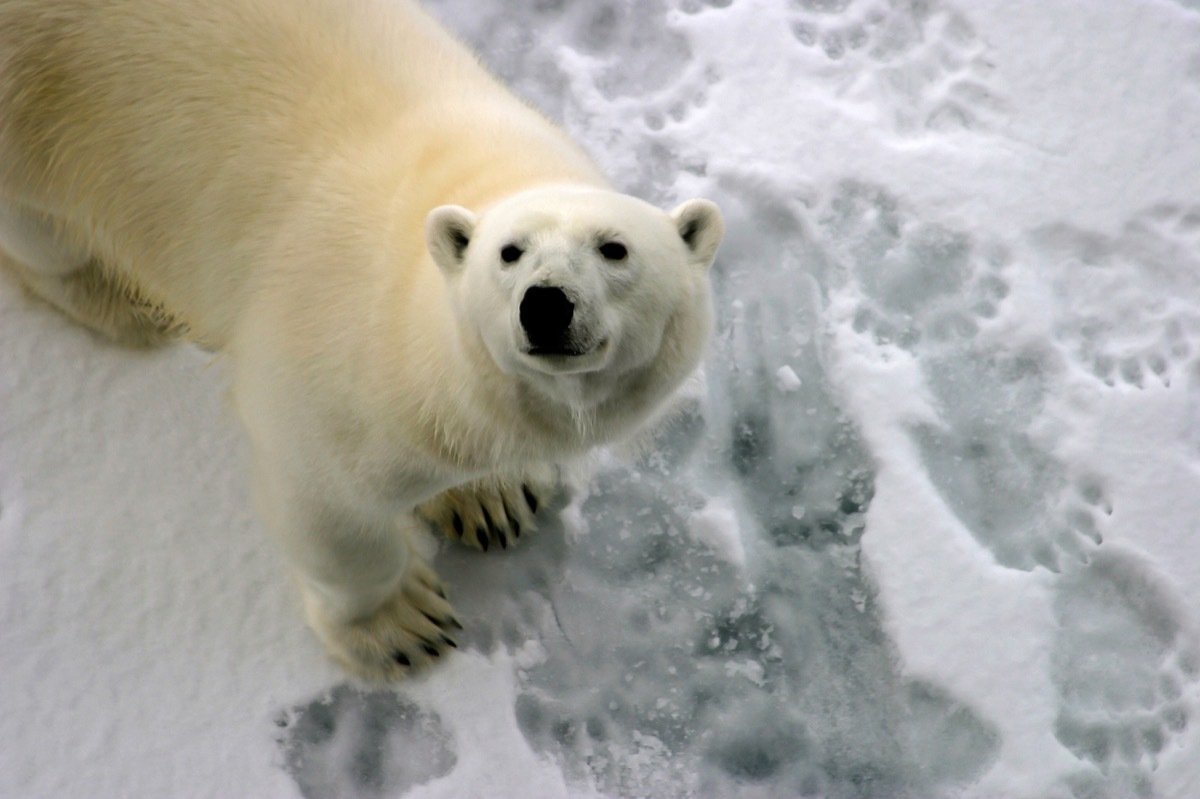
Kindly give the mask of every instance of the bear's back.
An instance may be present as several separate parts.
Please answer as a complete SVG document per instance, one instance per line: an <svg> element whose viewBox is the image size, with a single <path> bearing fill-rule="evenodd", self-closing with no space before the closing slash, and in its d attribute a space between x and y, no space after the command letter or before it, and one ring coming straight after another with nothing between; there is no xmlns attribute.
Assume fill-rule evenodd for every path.
<svg viewBox="0 0 1200 799"><path fill-rule="evenodd" d="M136 0L22 0L0 4L0 199L51 215L62 235L119 273L218 345L237 310L239 294L272 247L300 221L358 226L372 225L385 210L399 214L407 236L419 237L424 214L439 203L483 204L529 185L558 181L603 182L588 158L566 135L511 94L478 64L476 58L416 5L398 0L215 0L199 3ZM404 194L406 201L385 209L387 192Z"/></svg>

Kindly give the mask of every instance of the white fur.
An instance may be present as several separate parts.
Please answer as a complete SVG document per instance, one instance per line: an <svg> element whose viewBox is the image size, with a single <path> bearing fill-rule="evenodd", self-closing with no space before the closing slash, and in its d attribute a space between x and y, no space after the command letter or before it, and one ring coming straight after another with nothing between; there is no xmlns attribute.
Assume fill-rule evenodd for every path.
<svg viewBox="0 0 1200 799"><path fill-rule="evenodd" d="M697 366L712 324L707 273L723 232L719 211L708 201L691 200L669 214L609 189L591 161L560 130L508 93L422 11L398 0L211 0L201 3L136 0L0 0L0 246L16 271L54 279L86 261L101 273L98 285L125 287L233 362L235 404L253 445L255 495L263 518L296 572L311 623L336 659L360 676L391 678L441 652L451 616L435 577L413 552L408 538L415 506L442 522L509 510L515 528L521 492L546 483L552 465L632 433ZM519 308L530 286L557 286L575 303L569 355L530 354ZM617 240L628 256L614 261L597 248ZM510 265L499 254L514 241L523 253ZM52 299L85 322L88 310Z"/></svg>

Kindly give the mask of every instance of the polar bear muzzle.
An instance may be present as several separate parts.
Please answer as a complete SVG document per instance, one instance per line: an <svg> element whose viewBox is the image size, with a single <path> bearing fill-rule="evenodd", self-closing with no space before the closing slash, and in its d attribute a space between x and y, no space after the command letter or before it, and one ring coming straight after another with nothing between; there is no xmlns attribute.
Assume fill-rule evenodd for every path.
<svg viewBox="0 0 1200 799"><path fill-rule="evenodd" d="M519 320L530 346L528 351L530 355L550 355L577 356L587 352L571 337L571 324L575 314L575 304L560 287L549 285L533 285L525 291L519 306Z"/></svg>

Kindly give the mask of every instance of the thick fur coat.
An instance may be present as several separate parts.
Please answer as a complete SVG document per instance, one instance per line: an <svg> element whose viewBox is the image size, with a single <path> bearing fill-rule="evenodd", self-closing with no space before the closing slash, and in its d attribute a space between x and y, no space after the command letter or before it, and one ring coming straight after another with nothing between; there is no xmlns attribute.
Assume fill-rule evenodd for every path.
<svg viewBox="0 0 1200 799"><path fill-rule="evenodd" d="M472 547L508 546L531 524L553 486L554 466L635 431L699 363L711 325L708 271L723 232L720 214L710 202L694 199L667 213L611 189L588 156L558 128L507 91L420 8L398 0L104 0L0 0L0 260L32 293L119 342L146 345L184 335L231 362L234 403L253 446L255 495L262 517L297 576L310 623L338 662L360 677L389 679L442 655L458 625L438 580L410 545L415 510Z"/></svg>

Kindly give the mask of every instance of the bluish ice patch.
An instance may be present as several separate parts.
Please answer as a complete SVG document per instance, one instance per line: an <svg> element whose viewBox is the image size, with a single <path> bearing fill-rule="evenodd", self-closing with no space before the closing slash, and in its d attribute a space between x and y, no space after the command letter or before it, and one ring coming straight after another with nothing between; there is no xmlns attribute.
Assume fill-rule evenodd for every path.
<svg viewBox="0 0 1200 799"><path fill-rule="evenodd" d="M612 469L594 478L579 509L586 529L567 546L547 594L556 628L541 640L547 657L522 673L517 722L534 748L554 758L572 780L610 795L928 796L945 794L982 773L995 756L998 741L993 727L938 687L906 679L884 629L875 586L862 565L859 547L873 493L873 469L855 425L840 408L823 365L822 288L809 270L767 259L768 244L751 244L751 227L795 260L818 254L793 212L754 192L734 197L732 184L725 205L732 238L748 240L719 265L717 350L708 365L709 400L677 419L661 435L651 454L631 467ZM746 553L742 563L696 530L697 520L714 501L736 509L735 535ZM780 383L776 372L786 364L796 379Z"/></svg>

